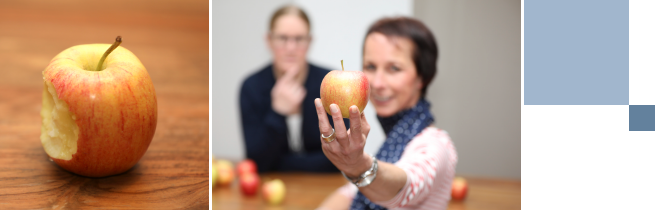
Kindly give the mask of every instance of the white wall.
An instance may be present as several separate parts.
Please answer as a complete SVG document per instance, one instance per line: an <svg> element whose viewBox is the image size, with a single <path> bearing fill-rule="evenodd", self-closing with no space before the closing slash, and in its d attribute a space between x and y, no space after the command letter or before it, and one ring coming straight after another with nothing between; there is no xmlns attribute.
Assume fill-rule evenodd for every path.
<svg viewBox="0 0 655 210"><path fill-rule="evenodd" d="M439 71L436 79L428 90L428 98L433 104L432 110L437 119L437 126L448 131L457 149L459 160L456 173L466 175L514 178L521 178L521 19L521 0L415 0L415 16L426 23L436 36L440 52L438 64Z"/></svg>
<svg viewBox="0 0 655 210"><path fill-rule="evenodd" d="M412 16L413 2L408 0L402 1L391 0L377 1L348 1L344 0L330 1L311 1L307 0L287 1L275 0L273 1L214 1L212 14L213 18L213 76L212 80L213 92L213 146L213 154L218 157L234 160L244 159L245 154L239 117L238 98L238 91L241 83L245 77L269 63L271 57L264 41L269 19L275 9L287 3L293 3L301 7L308 13L312 26L313 41L308 54L309 61L327 68L335 69L340 68L340 60L344 59L344 65L347 70L361 70L361 58L362 46L366 29L376 20L382 17L399 15ZM378 122L374 120L365 151L374 154L384 140L384 136ZM373 106L368 105L365 111L368 116L376 116Z"/></svg>
<svg viewBox="0 0 655 210"><path fill-rule="evenodd" d="M264 37L268 27L268 21L273 9L289 1L281 0L268 0L254 3L247 1L212 1L212 8L212 44L212 67L212 85L213 89L212 108L212 149L215 156L239 161L245 157L240 125L238 102L238 91L242 82L247 75L267 64L271 57L268 52Z"/></svg>

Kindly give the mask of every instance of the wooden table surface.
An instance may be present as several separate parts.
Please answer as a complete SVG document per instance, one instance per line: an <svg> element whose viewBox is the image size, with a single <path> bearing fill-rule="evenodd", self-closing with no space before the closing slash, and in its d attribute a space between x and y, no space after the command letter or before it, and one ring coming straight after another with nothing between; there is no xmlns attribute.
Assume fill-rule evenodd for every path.
<svg viewBox="0 0 655 210"><path fill-rule="evenodd" d="M78 209L83 208L131 209L140 208L165 209L209 209L209 4L207 0L179 1L129 1L125 0L103 1L4 1L0 2L0 209ZM86 178L65 171L49 160L39 141L41 121L40 114L43 82L41 73L55 55L67 48L78 44L101 43L112 43L117 34L123 37L122 46L132 51L146 67L154 84L158 100L158 121L155 135L149 148L138 164L126 173L104 178Z"/></svg>
<svg viewBox="0 0 655 210"><path fill-rule="evenodd" d="M316 209L328 195L347 182L340 173L332 174L302 173L268 173L261 175L262 184L265 180L280 179L284 182L286 189L285 199L281 205L277 206L270 206L265 203L261 194L261 186L258 190L257 194L253 196L242 196L237 179L231 185L225 186L215 186L212 190L212 203L213 209L247 210L254 209L264 209L311 210ZM462 201L451 201L448 208L452 210L464 210L489 209L508 210L521 208L521 185L520 180L507 180L487 178L471 177L465 177L469 185L469 191L466 199Z"/></svg>

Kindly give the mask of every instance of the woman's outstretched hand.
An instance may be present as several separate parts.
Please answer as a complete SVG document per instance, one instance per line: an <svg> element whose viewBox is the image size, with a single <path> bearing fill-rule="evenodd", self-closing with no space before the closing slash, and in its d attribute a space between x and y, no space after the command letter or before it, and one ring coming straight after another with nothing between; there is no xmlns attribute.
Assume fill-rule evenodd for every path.
<svg viewBox="0 0 655 210"><path fill-rule="evenodd" d="M330 142L322 140L322 148L324 153L331 162L340 170L350 177L357 177L372 167L372 158L364 153L364 148L370 127L363 113L360 113L358 107L354 105L349 107L350 115L350 130L346 129L340 109L336 104L331 104L330 107L334 124L334 135L337 140ZM316 98L315 105L318 116L319 124L319 128L322 135L326 137L331 135L333 131L329 122L328 117L322 104L321 99Z"/></svg>

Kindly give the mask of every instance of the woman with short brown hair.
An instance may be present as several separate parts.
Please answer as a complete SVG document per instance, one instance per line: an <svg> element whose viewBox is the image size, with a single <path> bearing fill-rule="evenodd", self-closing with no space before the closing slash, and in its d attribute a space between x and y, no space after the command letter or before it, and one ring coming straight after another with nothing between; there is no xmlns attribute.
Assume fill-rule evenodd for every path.
<svg viewBox="0 0 655 210"><path fill-rule="evenodd" d="M425 94L437 71L436 64L438 53L436 42L431 32L419 20L402 17L380 19L367 32L363 49L363 71L371 86L371 102L375 108L380 122L386 134L386 139L377 154L373 157L363 151L370 128L367 117L354 106L349 107L351 130L345 127L339 110L336 104L330 104L334 128L330 124L320 99L315 99L315 105L322 137L322 146L325 154L352 184L347 184L325 200L320 209L446 209L450 198L451 183L454 176L457 159L455 148L447 132L434 126L429 102L425 98Z"/></svg>

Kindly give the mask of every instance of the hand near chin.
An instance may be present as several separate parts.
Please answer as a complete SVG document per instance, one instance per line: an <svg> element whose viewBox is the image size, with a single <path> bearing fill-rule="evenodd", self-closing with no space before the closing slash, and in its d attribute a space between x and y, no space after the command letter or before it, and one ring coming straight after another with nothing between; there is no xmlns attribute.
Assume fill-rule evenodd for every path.
<svg viewBox="0 0 655 210"><path fill-rule="evenodd" d="M281 115L289 115L299 113L300 111L301 104L306 94L306 91L302 84L301 84L295 79L299 72L299 68L293 68L288 71L279 78L276 82L271 92L272 108L274 111Z"/></svg>
<svg viewBox="0 0 655 210"><path fill-rule="evenodd" d="M322 140L322 148L324 153L331 162L340 170L344 172L347 176L352 177L358 176L370 168L372 164L372 158L364 153L364 148L367 136L370 130L370 126L367 121L363 113L360 113L358 107L354 105L349 107L350 121L350 130L346 129L341 112L336 104L331 104L329 108L332 114L332 118L334 123L334 133L322 104L321 99L315 99L316 110L318 115L320 132L325 138L331 135L335 139L329 142Z"/></svg>

